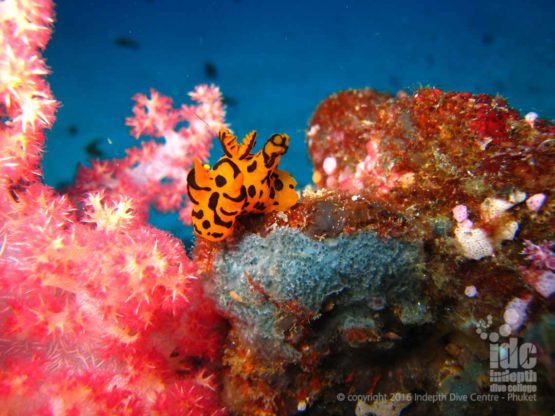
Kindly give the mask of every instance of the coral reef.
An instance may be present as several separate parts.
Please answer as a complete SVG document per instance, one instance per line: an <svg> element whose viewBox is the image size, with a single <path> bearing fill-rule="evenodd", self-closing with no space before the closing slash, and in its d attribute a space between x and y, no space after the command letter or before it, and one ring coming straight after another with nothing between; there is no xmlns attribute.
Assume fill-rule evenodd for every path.
<svg viewBox="0 0 555 416"><path fill-rule="evenodd" d="M539 320L548 327L553 324L553 200L551 193L555 180L553 169L555 126L540 118L522 117L499 97L443 92L436 89L421 89L411 96L401 93L396 98L370 90L340 92L327 99L317 108L308 131L309 149L315 165L314 180L320 191L305 190L299 204L284 212L240 219L230 240L217 245L198 240L194 252L200 269L209 278L209 290L232 327L225 346L224 401L235 414L293 414L299 410L311 414L398 414L481 414L515 412L537 412L553 406L553 361L540 353L533 384L519 384L520 395L487 396L500 387L487 367L493 356L507 357L505 343L528 343ZM536 337L531 350L546 351L553 349L548 338Z"/></svg>
<svg viewBox="0 0 555 416"><path fill-rule="evenodd" d="M397 98L368 89L339 92L325 100L317 109L311 121L308 133L309 152L314 163L314 182L320 187L348 190L354 192L369 188L381 195L383 200L406 209L414 202L424 205L434 201L427 211L437 215L447 202L458 201L475 211L486 197L503 193L508 197L511 190L516 189L531 195L553 189L552 142L555 126L540 118L531 123L510 108L503 98L465 93L450 93L430 88L423 88L411 95L400 93Z"/></svg>
<svg viewBox="0 0 555 416"><path fill-rule="evenodd" d="M244 218L239 222L243 236L219 246L197 240L196 256L199 267L211 274L210 292L231 322L232 330L228 340L225 361L229 368L224 383L227 390L228 405L239 414L292 414L303 401L309 402L359 365L353 352L371 347L383 353L394 348L412 328L427 324L431 318L427 297L423 291L421 267L425 257L422 245L407 233L406 239L402 237L398 227L373 227L375 213L392 224L401 220L397 216L368 205L367 201L356 200L333 194L305 196L304 201L284 213L274 213L261 218ZM344 361L342 368L322 364L327 359ZM366 221L366 231L356 232L358 228L363 228L361 221ZM279 385L288 386L285 392Z"/></svg>
<svg viewBox="0 0 555 416"><path fill-rule="evenodd" d="M182 221L191 224L194 198L185 198L186 186L238 178L233 169L208 171L199 162L207 158L213 137L221 128L226 158L250 155L254 134L239 146L225 127L221 92L214 86L199 85L190 95L195 104L174 108L171 100L155 91L136 95L133 115L127 121L133 135L154 137L121 160L99 161L79 171L76 183L63 194L42 183L40 162L46 129L52 125L57 105L44 78L49 72L41 55L51 35L54 11L50 0L0 0L0 249L0 414L70 414L237 415L328 414L384 415L545 414L555 407L555 346L554 165L555 126L532 112L522 117L500 97L444 92L430 87L393 96L368 90L338 92L319 105L308 128L309 151L315 166L313 178L319 190L305 189L299 202L292 177L274 170L287 145L287 135L274 135L259 155L266 169L241 169L241 183L233 183L233 190L251 196L241 201L255 204L234 220L226 235L197 239L192 260L178 239L145 223L150 203L162 210L179 210ZM287 185L281 199L270 195L279 185ZM268 187L253 186L276 173ZM277 212L258 204L277 201ZM210 199L204 205L218 213Z"/></svg>

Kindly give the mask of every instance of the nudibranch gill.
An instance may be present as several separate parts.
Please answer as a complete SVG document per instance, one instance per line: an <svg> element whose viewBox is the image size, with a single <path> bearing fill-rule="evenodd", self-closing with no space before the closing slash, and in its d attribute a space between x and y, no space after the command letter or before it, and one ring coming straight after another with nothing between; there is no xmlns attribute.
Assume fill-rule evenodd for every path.
<svg viewBox="0 0 555 416"><path fill-rule="evenodd" d="M219 139L225 153L211 169L202 165L199 160L194 160L194 168L190 170L187 179L188 195L193 205L192 218L193 227L196 235L211 241L221 241L231 234L237 217L249 213L261 213L286 210L297 203L298 195L295 189L296 181L289 173L277 169L280 158L287 151L289 144L289 136L285 134L275 134L270 137L261 151L255 154L250 153L255 145L256 134L255 130L246 135L241 144L237 143L237 139L228 129L222 128L219 133Z"/></svg>

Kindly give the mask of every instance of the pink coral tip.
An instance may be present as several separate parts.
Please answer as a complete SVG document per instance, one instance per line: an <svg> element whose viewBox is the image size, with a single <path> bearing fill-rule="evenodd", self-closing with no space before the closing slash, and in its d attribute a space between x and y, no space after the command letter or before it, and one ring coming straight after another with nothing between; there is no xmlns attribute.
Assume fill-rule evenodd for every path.
<svg viewBox="0 0 555 416"><path fill-rule="evenodd" d="M330 175L332 174L336 171L337 167L337 161L335 157L331 156L330 157L326 157L323 162L323 170L327 173L325 174Z"/></svg>
<svg viewBox="0 0 555 416"><path fill-rule="evenodd" d="M539 211L543 205L546 199L546 195L542 193L538 193L531 196L526 200L526 204L529 210L534 211Z"/></svg>
<svg viewBox="0 0 555 416"><path fill-rule="evenodd" d="M455 206L452 211L454 219L459 223L460 223L468 219L468 210L466 206L461 204Z"/></svg>

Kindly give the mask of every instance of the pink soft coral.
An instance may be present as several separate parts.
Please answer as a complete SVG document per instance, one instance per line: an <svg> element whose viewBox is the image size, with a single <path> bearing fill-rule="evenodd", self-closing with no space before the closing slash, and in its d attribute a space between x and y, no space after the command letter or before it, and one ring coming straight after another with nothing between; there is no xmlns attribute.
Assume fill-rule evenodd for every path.
<svg viewBox="0 0 555 416"><path fill-rule="evenodd" d="M163 405L183 409L182 414L211 414L219 411L217 368L206 364L218 362L225 326L211 302L204 297L200 283L195 277L195 265L187 257L181 242L168 234L142 223L135 218L131 200L123 198L116 202L104 199L101 194L90 194L83 202L82 209L76 210L67 198L56 196L51 189L37 182L18 193L17 201L8 193L3 195L0 205L2 212L2 255L0 259L0 285L2 292L0 303L0 330L3 335L0 351L0 360L6 369L0 379L0 401L13 404L13 412L31 414L42 408L71 410L78 405L96 411L118 413L122 404L118 398L124 397L136 414L148 414Z"/></svg>
<svg viewBox="0 0 555 416"><path fill-rule="evenodd" d="M3 181L35 180L41 173L39 164L44 138L43 128L52 125L57 105L43 77L49 72L40 53L51 36L52 10L52 2L47 0L6 0L0 3L0 68L0 121L0 145L2 152L0 159L0 174Z"/></svg>
<svg viewBox="0 0 555 416"><path fill-rule="evenodd" d="M198 87L192 95L199 105L173 110L169 100L157 96L155 103L139 95L133 125L133 132L142 131L167 138L165 144L150 143L131 153L123 162L97 162L90 171L82 171L80 187L74 188L71 199L41 183L40 157L44 139L44 129L52 124L57 106L43 77L48 72L39 52L49 38L52 19L52 2L37 0L6 0L0 2L0 63L0 331L0 400L4 414L149 414L216 415L226 413L219 405L218 364L226 326L211 301L204 296L202 284L196 277L196 266L187 256L181 241L146 224L146 206L153 200L166 209L181 206L191 149L206 158L212 135L210 129L224 122L219 91L214 87ZM188 128L176 131L176 123L189 120ZM208 125L193 120L191 114L206 118ZM172 184L164 186L163 179L172 179Z"/></svg>
<svg viewBox="0 0 555 416"><path fill-rule="evenodd" d="M182 221L187 224L191 223L191 210L186 191L186 178L195 157L206 161L213 140L220 128L224 126L224 111L222 103L222 95L216 86L199 85L189 95L196 105L183 105L179 108L174 108L171 98L162 95L152 88L149 97L140 93L133 97L136 103L133 109L133 116L126 119L127 125L131 127L131 134L136 138L145 135L164 139L163 144L154 141L144 142L141 147L129 150L125 159L108 161L93 161L90 169L82 168L78 171L76 192L80 194L90 191L101 189L108 193L123 194L135 200L139 215L146 217L149 204L153 203L157 209L163 212L178 210ZM185 122L187 127L180 127Z"/></svg>

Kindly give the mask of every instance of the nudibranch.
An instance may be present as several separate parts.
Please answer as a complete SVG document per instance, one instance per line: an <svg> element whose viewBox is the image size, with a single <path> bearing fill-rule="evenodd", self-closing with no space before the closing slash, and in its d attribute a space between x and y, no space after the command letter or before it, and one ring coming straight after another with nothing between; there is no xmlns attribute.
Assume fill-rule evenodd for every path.
<svg viewBox="0 0 555 416"><path fill-rule="evenodd" d="M188 195L193 205L192 218L193 227L196 235L212 241L221 241L231 234L237 217L249 213L261 213L286 210L297 203L298 195L295 189L296 181L289 173L277 169L280 158L287 151L290 138L285 134L275 134L270 137L261 151L255 154L250 153L255 145L256 134L255 130L246 135L241 144L237 143L237 139L228 129L222 128L219 133L219 139L225 153L211 169L202 165L198 159L194 161L194 165L187 177Z"/></svg>

